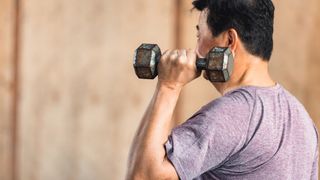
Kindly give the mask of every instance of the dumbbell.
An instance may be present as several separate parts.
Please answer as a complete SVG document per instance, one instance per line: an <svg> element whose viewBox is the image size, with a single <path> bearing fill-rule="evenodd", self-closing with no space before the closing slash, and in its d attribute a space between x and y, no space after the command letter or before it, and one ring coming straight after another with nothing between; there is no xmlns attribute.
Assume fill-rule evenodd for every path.
<svg viewBox="0 0 320 180"><path fill-rule="evenodd" d="M205 58L197 58L196 62L196 66L198 70L205 70L209 81L214 82L225 82L229 80L232 73L233 67L233 57L231 52L229 48L215 47L209 51ZM134 59L133 64L135 71L136 75L141 79L154 79L158 74L157 67L161 57L161 53L160 49L157 44L148 44L144 43L139 46L135 51Z"/></svg>

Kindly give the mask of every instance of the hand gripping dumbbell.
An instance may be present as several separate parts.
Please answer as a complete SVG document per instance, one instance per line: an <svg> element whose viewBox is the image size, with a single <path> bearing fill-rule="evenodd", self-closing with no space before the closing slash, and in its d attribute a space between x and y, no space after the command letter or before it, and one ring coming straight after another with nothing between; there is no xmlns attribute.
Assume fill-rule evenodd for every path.
<svg viewBox="0 0 320 180"><path fill-rule="evenodd" d="M201 70L205 70L209 81L214 82L225 82L229 80L232 73L233 67L233 57L231 52L229 48L224 48L216 47L211 49L205 58L197 58L196 65L197 69ZM137 76L142 79L154 79L158 74L157 70L157 66L160 60L161 56L161 52L159 47L155 44L142 44L136 49L134 57L133 65Z"/></svg>

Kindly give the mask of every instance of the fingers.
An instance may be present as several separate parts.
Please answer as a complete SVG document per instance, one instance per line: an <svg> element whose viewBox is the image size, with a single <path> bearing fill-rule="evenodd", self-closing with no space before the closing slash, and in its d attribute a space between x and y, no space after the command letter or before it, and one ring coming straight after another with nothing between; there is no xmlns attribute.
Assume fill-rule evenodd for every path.
<svg viewBox="0 0 320 180"><path fill-rule="evenodd" d="M186 55L188 58L188 62L191 66L191 63L196 69L196 57L197 57L196 53L194 49L189 49L186 51Z"/></svg>
<svg viewBox="0 0 320 180"><path fill-rule="evenodd" d="M197 71L196 64L196 55L195 50L190 50L182 49L180 50L166 50L162 56L161 59L160 65L158 66L159 80L161 81L172 82L172 83L184 85L198 77L199 77L199 72Z"/></svg>
<svg viewBox="0 0 320 180"><path fill-rule="evenodd" d="M196 61L197 55L195 49L191 49L185 50L187 49L182 49L180 50L166 50L163 54L161 60L162 58L164 62L168 63L170 62L174 64L187 64L191 67L195 68L196 70Z"/></svg>
<svg viewBox="0 0 320 180"><path fill-rule="evenodd" d="M169 49L165 51L162 56L161 59L164 59L162 60L166 62L170 61L174 61L176 64L179 60L181 56L182 57L184 56L184 52L181 50L171 50Z"/></svg>
<svg viewBox="0 0 320 180"><path fill-rule="evenodd" d="M161 57L161 59L167 59L168 55L169 57L170 52L169 48L168 50L165 50Z"/></svg>
<svg viewBox="0 0 320 180"><path fill-rule="evenodd" d="M173 50L172 52L171 50L170 56L169 56L171 61L175 62L176 64L179 56L179 51L177 50Z"/></svg>
<svg viewBox="0 0 320 180"><path fill-rule="evenodd" d="M183 49L180 51L180 55L183 57L187 57L187 51L184 49Z"/></svg>
<svg viewBox="0 0 320 180"><path fill-rule="evenodd" d="M165 51L161 57L161 58L160 60L162 64L167 64L171 62L169 61L173 61L171 60L177 58L174 56L178 55L173 51L175 50L171 50L169 49Z"/></svg>

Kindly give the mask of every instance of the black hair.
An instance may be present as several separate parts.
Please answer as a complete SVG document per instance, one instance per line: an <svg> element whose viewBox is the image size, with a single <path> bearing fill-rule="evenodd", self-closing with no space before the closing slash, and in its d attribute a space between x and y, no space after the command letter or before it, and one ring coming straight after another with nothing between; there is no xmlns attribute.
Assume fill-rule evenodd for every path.
<svg viewBox="0 0 320 180"><path fill-rule="evenodd" d="M271 0L194 0L192 4L196 10L202 11L207 8L208 12L207 23L212 33L215 37L221 33L231 28L236 30L247 51L252 54L261 58L268 61L270 60L273 48L273 36L274 10L274 6Z"/></svg>

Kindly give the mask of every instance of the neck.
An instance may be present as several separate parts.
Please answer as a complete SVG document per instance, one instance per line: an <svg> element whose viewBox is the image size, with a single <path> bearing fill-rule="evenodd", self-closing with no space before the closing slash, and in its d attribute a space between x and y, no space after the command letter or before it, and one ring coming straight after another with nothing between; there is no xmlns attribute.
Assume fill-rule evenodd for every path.
<svg viewBox="0 0 320 180"><path fill-rule="evenodd" d="M230 80L224 83L213 83L213 84L219 92L223 95L229 91L243 86L248 86L269 87L273 86L276 84L272 79L269 73L268 62L264 61L259 58L252 56L246 58L245 63L242 62L242 63L241 67L239 64L235 64L235 68Z"/></svg>

